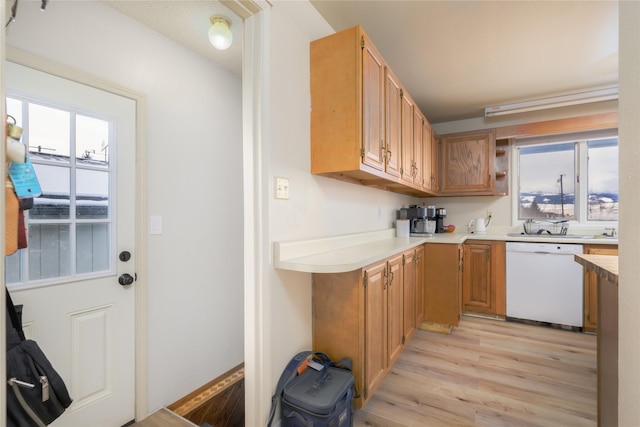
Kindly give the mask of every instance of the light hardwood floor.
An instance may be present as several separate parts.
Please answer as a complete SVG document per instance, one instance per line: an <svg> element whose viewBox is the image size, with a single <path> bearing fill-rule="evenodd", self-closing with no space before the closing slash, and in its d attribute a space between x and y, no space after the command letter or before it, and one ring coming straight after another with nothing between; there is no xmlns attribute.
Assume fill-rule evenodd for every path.
<svg viewBox="0 0 640 427"><path fill-rule="evenodd" d="M596 337L592 335L523 324L464 316L451 336L418 330L368 404L354 415L356 427L369 426L390 427L413 426L427 427L476 426L506 427L535 426L561 427L596 426Z"/></svg>

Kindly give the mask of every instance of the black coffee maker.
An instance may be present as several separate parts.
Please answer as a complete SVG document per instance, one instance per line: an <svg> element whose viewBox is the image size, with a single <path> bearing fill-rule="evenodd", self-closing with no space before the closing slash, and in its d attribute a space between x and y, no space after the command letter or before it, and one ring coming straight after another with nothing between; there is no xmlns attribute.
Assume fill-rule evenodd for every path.
<svg viewBox="0 0 640 427"><path fill-rule="evenodd" d="M407 216L410 222L410 233L415 234L421 234L426 232L427 208L415 205L413 205L408 208L408 214Z"/></svg>
<svg viewBox="0 0 640 427"><path fill-rule="evenodd" d="M435 232L438 233L443 233L445 232L444 227L444 219L446 216L446 209L444 208L438 208L434 210L436 211L435 212L436 229Z"/></svg>

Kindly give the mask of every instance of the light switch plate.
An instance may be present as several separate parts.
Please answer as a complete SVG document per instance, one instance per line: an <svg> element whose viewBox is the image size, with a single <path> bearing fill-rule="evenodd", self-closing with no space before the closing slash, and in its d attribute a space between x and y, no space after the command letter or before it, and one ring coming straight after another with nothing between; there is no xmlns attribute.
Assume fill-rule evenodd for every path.
<svg viewBox="0 0 640 427"><path fill-rule="evenodd" d="M150 234L153 235L157 235L162 234L162 216L156 215L151 215L150 218Z"/></svg>
<svg viewBox="0 0 640 427"><path fill-rule="evenodd" d="M289 179L284 177L275 177L275 199L282 199L289 200Z"/></svg>

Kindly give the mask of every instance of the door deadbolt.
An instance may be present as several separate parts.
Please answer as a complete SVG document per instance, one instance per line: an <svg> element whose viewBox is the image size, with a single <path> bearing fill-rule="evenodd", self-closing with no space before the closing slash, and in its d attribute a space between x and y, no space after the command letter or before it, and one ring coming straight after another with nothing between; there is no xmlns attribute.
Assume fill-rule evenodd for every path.
<svg viewBox="0 0 640 427"><path fill-rule="evenodd" d="M122 251L121 253L120 251L119 257L120 261L125 262L129 261L131 258L131 253L128 251Z"/></svg>

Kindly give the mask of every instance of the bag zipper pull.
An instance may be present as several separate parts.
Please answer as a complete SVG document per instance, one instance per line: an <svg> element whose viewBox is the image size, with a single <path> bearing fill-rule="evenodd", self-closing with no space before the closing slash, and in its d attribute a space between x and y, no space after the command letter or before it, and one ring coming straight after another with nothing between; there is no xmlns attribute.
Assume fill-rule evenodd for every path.
<svg viewBox="0 0 640 427"><path fill-rule="evenodd" d="M36 386L33 384L18 380L15 378L11 378L8 380L8 384L12 386L15 385L28 388L33 388Z"/></svg>
<svg viewBox="0 0 640 427"><path fill-rule="evenodd" d="M48 380L46 376L41 376L40 378L40 382L42 385L42 402L45 402L49 400L49 385Z"/></svg>

